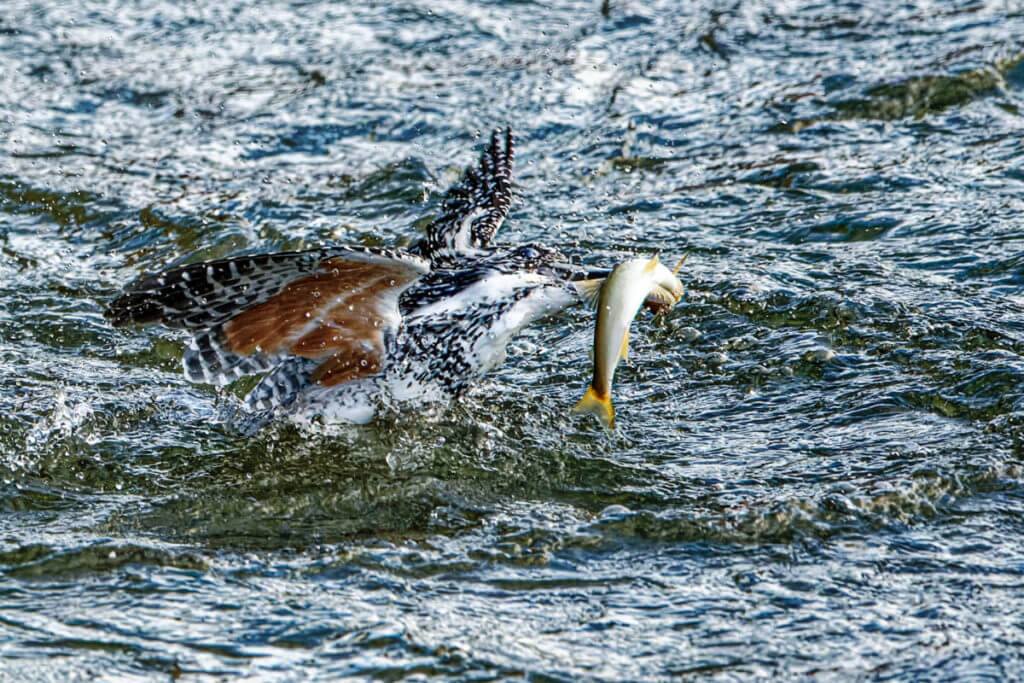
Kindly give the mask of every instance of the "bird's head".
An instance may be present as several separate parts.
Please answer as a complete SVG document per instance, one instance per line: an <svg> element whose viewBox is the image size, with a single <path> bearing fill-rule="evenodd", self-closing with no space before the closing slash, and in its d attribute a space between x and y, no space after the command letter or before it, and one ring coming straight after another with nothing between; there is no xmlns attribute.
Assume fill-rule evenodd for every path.
<svg viewBox="0 0 1024 683"><path fill-rule="evenodd" d="M559 250L537 244L527 244L509 250L496 253L487 258L486 263L487 267L507 274L520 273L533 273L556 279L569 279L574 269Z"/></svg>

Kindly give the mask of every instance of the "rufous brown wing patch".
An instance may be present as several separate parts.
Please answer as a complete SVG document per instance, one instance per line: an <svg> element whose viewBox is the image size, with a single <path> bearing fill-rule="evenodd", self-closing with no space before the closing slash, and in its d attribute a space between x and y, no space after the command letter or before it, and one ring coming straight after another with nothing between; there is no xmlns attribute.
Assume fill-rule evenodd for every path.
<svg viewBox="0 0 1024 683"><path fill-rule="evenodd" d="M228 350L243 355L257 352L272 354L285 352L310 359L327 359L315 371L312 379L326 385L334 385L379 371L383 361L383 332L397 318L397 294L421 275L401 265L346 261L343 257L324 261L319 272L290 283L268 300L245 311L225 325L224 329Z"/></svg>
<svg viewBox="0 0 1024 683"><path fill-rule="evenodd" d="M349 348L340 350L317 367L311 376L311 380L325 386L332 386L374 374L381 370L381 355L375 351L368 351L353 344Z"/></svg>

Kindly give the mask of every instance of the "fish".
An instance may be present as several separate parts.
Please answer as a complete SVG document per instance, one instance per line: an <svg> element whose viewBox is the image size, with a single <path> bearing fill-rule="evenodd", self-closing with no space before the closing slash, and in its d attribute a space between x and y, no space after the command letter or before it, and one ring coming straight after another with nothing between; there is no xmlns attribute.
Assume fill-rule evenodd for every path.
<svg viewBox="0 0 1024 683"><path fill-rule="evenodd" d="M607 428L614 429L614 410L611 400L611 388L615 369L620 361L628 359L629 327L641 307L645 305L657 312L665 312L678 302L683 292L683 286L676 275L686 258L672 272L659 262L656 254L653 258L633 258L618 264L604 280L586 280L577 285L582 297L591 302L596 301L598 313L594 336L593 355L593 378L584 395L573 409L573 414L592 414Z"/></svg>

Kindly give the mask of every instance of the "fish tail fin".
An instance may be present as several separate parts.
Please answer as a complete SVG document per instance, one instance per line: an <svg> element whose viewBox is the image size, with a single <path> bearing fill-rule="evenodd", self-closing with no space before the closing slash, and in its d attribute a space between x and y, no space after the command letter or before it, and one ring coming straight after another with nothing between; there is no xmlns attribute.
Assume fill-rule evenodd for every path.
<svg viewBox="0 0 1024 683"><path fill-rule="evenodd" d="M614 429L614 410L609 396L600 397L591 385L587 389L584 395L574 407L572 412L575 414L588 414L596 416L604 426L609 429Z"/></svg>
<svg viewBox="0 0 1024 683"><path fill-rule="evenodd" d="M644 273L653 273L659 264L659 258L656 253L655 256L651 258L644 268Z"/></svg>

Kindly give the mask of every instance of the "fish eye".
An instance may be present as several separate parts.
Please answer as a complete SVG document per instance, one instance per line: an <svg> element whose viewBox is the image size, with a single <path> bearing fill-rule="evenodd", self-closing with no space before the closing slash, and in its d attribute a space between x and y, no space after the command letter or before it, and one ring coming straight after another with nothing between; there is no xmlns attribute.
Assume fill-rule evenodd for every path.
<svg viewBox="0 0 1024 683"><path fill-rule="evenodd" d="M541 251L534 247L525 247L522 251L522 255L526 258L531 260L538 259L542 256Z"/></svg>

